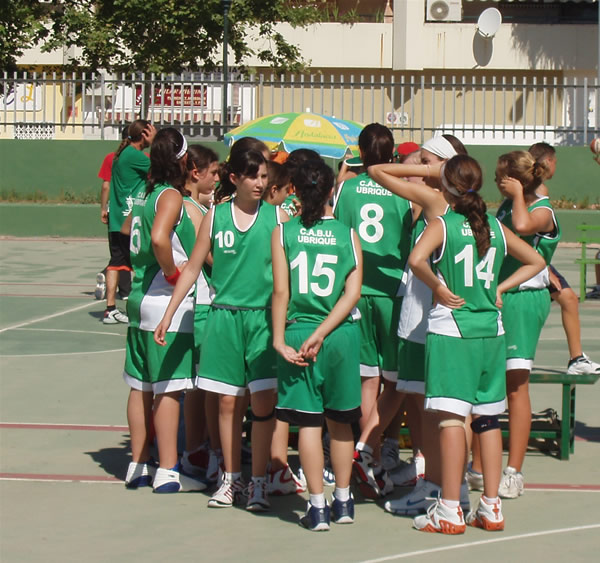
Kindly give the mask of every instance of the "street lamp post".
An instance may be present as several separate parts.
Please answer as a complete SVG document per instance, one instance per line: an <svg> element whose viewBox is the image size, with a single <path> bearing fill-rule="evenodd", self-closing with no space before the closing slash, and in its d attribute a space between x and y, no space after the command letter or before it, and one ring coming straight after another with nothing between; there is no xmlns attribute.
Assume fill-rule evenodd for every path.
<svg viewBox="0 0 600 563"><path fill-rule="evenodd" d="M223 135L226 131L225 128L228 120L227 117L227 101L228 79L228 45L229 23L229 19L228 15L233 0L222 0L223 14L224 18L223 23L223 79L222 102L222 116L221 120Z"/></svg>

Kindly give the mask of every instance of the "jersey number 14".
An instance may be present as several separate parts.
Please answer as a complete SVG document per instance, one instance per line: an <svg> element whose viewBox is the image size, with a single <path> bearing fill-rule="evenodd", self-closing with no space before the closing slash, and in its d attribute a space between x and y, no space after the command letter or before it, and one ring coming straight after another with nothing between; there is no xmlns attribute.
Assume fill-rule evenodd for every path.
<svg viewBox="0 0 600 563"><path fill-rule="evenodd" d="M475 266L475 272L477 279L483 280L485 289L489 289L494 279L493 267L496 252L496 248L491 247L480 262ZM457 264L464 261L464 287L473 287L473 257L474 247L470 245L466 245L462 251L455 256L454 263Z"/></svg>

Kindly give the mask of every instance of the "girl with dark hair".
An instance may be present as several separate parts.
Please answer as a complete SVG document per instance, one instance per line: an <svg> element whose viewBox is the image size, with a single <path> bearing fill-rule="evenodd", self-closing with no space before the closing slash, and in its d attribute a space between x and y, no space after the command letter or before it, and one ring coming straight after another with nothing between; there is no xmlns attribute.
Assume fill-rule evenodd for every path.
<svg viewBox="0 0 600 563"><path fill-rule="evenodd" d="M360 430L365 431L372 411L377 408L378 399L383 382L382 403L388 404L387 395L396 395L396 384L398 377L398 339L396 334L402 301L400 290L410 246L410 233L412 222L411 203L405 199L394 195L370 176L368 172L364 172L353 178L345 181L338 188L333 209L335 217L358 232L364 253L365 266L360 300L357 307L361 314L359 325L361 332L360 362L362 393ZM370 498L377 498L393 491L393 483L379 465L380 454L379 433L372 446L369 437L361 435L356 447L354 468L356 478L363 494ZM364 127L358 138L361 159L365 166L391 163L394 151L394 141L391 131L381 124L373 123Z"/></svg>
<svg viewBox="0 0 600 563"><path fill-rule="evenodd" d="M130 253L135 274L128 303L129 322L124 379L131 388L127 408L133 461L129 464L125 482L128 489L152 484L155 493L167 493L204 490L204 483L180 473L177 450L177 435L179 415L179 398L181 391L193 388L193 295L188 291L172 318L173 322L166 327L162 348L153 343L152 335L169 302L174 286L183 266L191 254L195 237L194 227L183 207L183 201L187 156L187 144L185 138L174 128L165 128L157 133L151 152L147 188L141 188L134 196L132 216ZM160 467L156 470L149 460L149 436L152 419L156 431Z"/></svg>
<svg viewBox="0 0 600 563"><path fill-rule="evenodd" d="M424 412L425 374L425 345L427 325L427 316L432 304L431 290L407 269L403 287L404 293L397 333L399 337L398 356L398 379L395 389L401 393L382 395L363 433L369 445L379 437L382 429L389 423L391 413L400 406L403 392L407 396L413 446L413 460L390 472L389 476L395 485L402 487L416 485L413 491L399 499L386 502L384 507L387 511L404 516L422 513L431 505L440 488L441 478L441 465L439 453L439 435L437 414ZM446 213L450 207L441 192L440 169L442 164L457 154L454 145L463 146L457 139L454 144L444 137L436 137L424 143L418 155L420 164L382 164L370 167L369 174L379 183L393 193L412 201L414 222L410 244L412 248L421 235L427 223ZM461 490L461 506L465 511L470 508L468 489L465 483Z"/></svg>
<svg viewBox="0 0 600 563"><path fill-rule="evenodd" d="M128 126L127 135L122 141L115 154L111 171L111 177L109 195L109 207L110 211L108 221L110 260L107 267L106 284L106 298L107 306L103 319L104 324L128 323L128 317L117 309L115 303L117 283L121 271L131 272L131 264L129 250L132 200L138 190L146 185L147 177L150 164L146 154L142 151L150 146L156 134L156 130L152 124L145 120L136 120Z"/></svg>
<svg viewBox="0 0 600 563"><path fill-rule="evenodd" d="M181 461L183 470L188 474L205 476L207 482L216 482L219 462L222 461L218 431L218 398L216 394L194 389L186 392L184 398L185 448ZM186 189L190 195L184 197L184 205L197 233L204 217L212 204L212 199L218 178L219 167L218 156L211 148L200 145L193 145L188 148ZM205 324L211 300L210 289L210 264L205 264L198 277L195 294L194 324L195 366L198 367ZM207 433L210 438L206 442Z"/></svg>
<svg viewBox="0 0 600 563"><path fill-rule="evenodd" d="M546 269L514 288L504 299L503 316L506 328L506 378L509 418L509 456L507 466L504 470L500 487L500 495L504 498L515 498L523 494L523 476L521 471L529 438L531 422L531 408L528 385L538 340L542 329L550 310L549 280L548 269ZM500 222L535 249L549 265L560 238L560 228L548 197L537 193L549 171L545 161L536 161L530 153L525 151L514 151L500 156L496 170L496 182L501 193L506 198L498 209L497 216ZM501 282L520 265L518 260L506 260L500 273Z"/></svg>
<svg viewBox="0 0 600 563"><path fill-rule="evenodd" d="M352 523L354 519L354 503L350 493L353 447L352 425L360 416L359 331L350 314L360 296L362 261L359 239L352 229L333 218L328 202L334 186L334 172L322 161L311 160L295 170L292 180L301 204L301 214L276 228L272 234L273 288L273 346L279 354L278 371L279 382L277 412L277 419L299 426L299 453L310 496L306 513L300 520L301 525L312 531L329 530L330 519L341 524ZM336 486L330 508L325 499L323 488L324 457L321 437L323 421L328 425L331 442L330 448Z"/></svg>
<svg viewBox="0 0 600 563"><path fill-rule="evenodd" d="M440 170L442 193L451 208L446 214L430 222L409 257L409 268L433 291L434 305L429 314L426 349L425 409L439 413L441 467L441 494L425 515L414 518L414 528L423 531L456 534L465 532L466 523L489 530L504 530L504 520L498 495L502 457L502 444L498 415L504 411L506 391L504 372L505 356L504 330L499 308L502 304L502 296L509 288L518 285L544 269L544 260L527 245L487 213L486 206L478 192L482 183L481 169L475 160L465 155L458 155L447 161ZM460 506L460 488L463 481L466 452L465 419L470 413L473 419L470 427L479 438L483 465L484 492L476 510L470 512L465 519ZM500 270L507 252L519 262L519 266L499 284ZM434 267L429 261L432 254Z"/></svg>
<svg viewBox="0 0 600 563"><path fill-rule="evenodd" d="M252 480L248 488L247 511L269 510L265 478L275 418L275 392L277 385L275 353L271 345L270 305L272 289L271 253L267 242L276 225L288 218L280 209L262 201L267 175L265 158L260 152L235 150L235 144L221 174L221 187L232 199L209 210L202 222L192 255L176 286L170 303L155 332L155 342L162 343L175 311L196 281L210 251L213 258L211 285L214 295L206 322L196 386L219 395L219 429L225 469L222 484L209 500L208 507L230 507L244 499L246 488L241 476L241 442L243 409L246 393L249 389L252 412Z"/></svg>

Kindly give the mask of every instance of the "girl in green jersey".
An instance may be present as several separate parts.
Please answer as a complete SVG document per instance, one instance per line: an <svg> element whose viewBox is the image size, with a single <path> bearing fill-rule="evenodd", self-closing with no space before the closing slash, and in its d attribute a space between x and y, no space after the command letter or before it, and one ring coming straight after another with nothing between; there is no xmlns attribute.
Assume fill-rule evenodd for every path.
<svg viewBox="0 0 600 563"><path fill-rule="evenodd" d="M202 222L192 255L178 282L164 317L155 331L155 340L160 343L177 307L196 281L210 251L213 258L211 285L215 293L207 319L199 370L196 382L198 387L219 394L219 429L225 469L222 484L209 501L209 507L230 507L244 498L246 489L241 477L241 428L246 392L250 391L250 401L253 414L252 433L252 475L246 507L250 511L269 510L265 478L274 424L275 390L277 386L274 349L270 346L271 334L269 310L272 290L271 254L268 242L272 231L279 222L287 220L287 213L262 201L267 175L265 157L255 150L240 151L234 146L221 174L220 190L225 202L210 209Z"/></svg>
<svg viewBox="0 0 600 563"><path fill-rule="evenodd" d="M162 347L157 347L152 338L154 330L163 314L176 281L193 248L194 240L194 228L183 208L183 201L187 156L187 142L180 132L172 128L165 128L156 134L150 157L150 167L147 185L134 194L132 216L130 253L135 274L128 304L129 322L124 379L131 388L127 408L127 414L131 437L132 459L126 477L126 486L133 488L150 483L154 468L148 463L149 451L150 420L154 420L159 456L159 467L153 480L154 493L167 493L204 490L205 483L180 473L177 449L177 435L179 415L179 398L182 390L193 388L193 297L186 293L186 298L165 330Z"/></svg>
<svg viewBox="0 0 600 563"><path fill-rule="evenodd" d="M469 513L466 523L489 530L503 530L504 524L498 492L501 471L502 447L498 415L504 410L505 400L504 368L505 354L502 322L498 310L502 303L502 293L532 277L544 268L544 262L537 253L487 213L485 204L478 193L482 184L481 170L476 161L467 156L457 155L444 164L440 172L442 194L452 210L429 224L409 257L409 265L416 276L432 289L435 304L429 314L426 350L426 408L439 413L440 449L442 463L441 494L436 503L429 508L426 515L415 517L414 527L422 531L455 534L465 532L465 521L460 505L460 489L464 476L466 448L465 418L472 413L471 429L479 436L483 461L484 493L476 510ZM498 278L506 252L519 261L522 265L500 283ZM436 265L435 273L430 264L432 254Z"/></svg>
<svg viewBox="0 0 600 563"><path fill-rule="evenodd" d="M333 190L334 176L330 168L321 160L307 162L293 174L292 181L301 204L301 214L274 230L271 240L273 268L273 346L281 357L278 366L278 392L277 419L299 426L299 453L310 496L307 512L300 520L301 525L312 531L328 531L330 518L341 525L354 521L354 503L349 491L353 453L353 437L351 425L360 418L359 331L349 315L359 299L362 280L362 257L359 240L353 230L334 219L328 201ZM331 458L335 475L335 489L331 507L327 505L323 490L324 457L321 436L323 420L326 420L331 439Z"/></svg>

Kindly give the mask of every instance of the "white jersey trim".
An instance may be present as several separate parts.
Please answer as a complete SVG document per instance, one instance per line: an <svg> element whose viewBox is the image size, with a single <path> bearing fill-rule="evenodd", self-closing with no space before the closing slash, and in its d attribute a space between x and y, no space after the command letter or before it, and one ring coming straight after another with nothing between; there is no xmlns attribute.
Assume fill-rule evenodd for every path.
<svg viewBox="0 0 600 563"><path fill-rule="evenodd" d="M470 414L487 415L495 416L503 413L506 408L506 403L505 398L498 402L477 405L473 405L469 402L458 399L445 397L433 397L425 399L425 410L430 411L441 411L453 413L462 416L466 416Z"/></svg>
<svg viewBox="0 0 600 563"><path fill-rule="evenodd" d="M262 199L258 203L255 212L254 212L252 220L246 229L241 229L238 224L236 218L234 210L234 198L231 199L230 206L230 211L233 223L236 229L241 233L246 233L251 230L258 218L260 208L262 207ZM277 216L279 219L279 215L277 211Z"/></svg>

